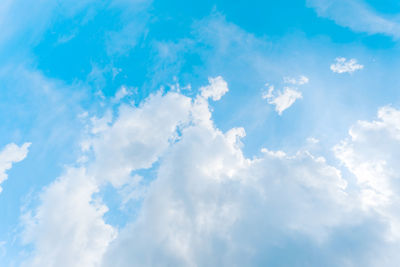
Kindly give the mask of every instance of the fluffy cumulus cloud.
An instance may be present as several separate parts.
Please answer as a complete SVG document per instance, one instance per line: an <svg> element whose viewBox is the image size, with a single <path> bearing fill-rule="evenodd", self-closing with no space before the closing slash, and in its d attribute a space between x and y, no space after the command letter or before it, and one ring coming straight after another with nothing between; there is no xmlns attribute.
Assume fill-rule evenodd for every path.
<svg viewBox="0 0 400 267"><path fill-rule="evenodd" d="M360 70L364 68L364 66L360 64L358 64L356 59L347 59L343 57L339 57L335 59L335 63L331 64L330 68L333 72L341 74L342 73L352 73L358 70Z"/></svg>
<svg viewBox="0 0 400 267"><path fill-rule="evenodd" d="M317 158L304 151L290 156L281 151L271 151L263 149L261 157L249 159L242 154L240 138L246 136L243 128L234 128L224 133L215 127L211 119L207 104L200 95L192 104L191 123L181 129L181 137L179 141L170 146L165 156L161 159L156 179L151 185L145 198L139 218L127 226L112 243L104 258L103 266L239 266L254 264L258 261L273 262L265 252L275 247L275 242L286 242L274 239L281 234L287 238L292 234L306 235L315 244L326 239L331 228L341 223L346 213L348 197L345 191L347 185L339 170L327 164L323 158Z"/></svg>
<svg viewBox="0 0 400 267"><path fill-rule="evenodd" d="M192 117L200 118L212 116L208 112L206 99L201 96L193 104L191 99L181 94L172 92L165 94L159 92L151 96L138 107L127 105L121 105L118 112L118 118L110 125L109 112L103 118L89 120L92 127L87 139L82 142L84 157L93 159L81 165L69 167L64 175L58 178L41 193L41 204L36 210L26 213L23 218L25 229L23 236L26 244L33 243L35 248L33 254L25 261L25 266L99 266L103 254L111 241L117 233L117 229L105 223L103 216L108 209L96 195L102 186L110 184L117 188L130 184L138 176L131 176L132 172L139 169L150 168L167 149L173 143L179 139L177 129L190 122ZM57 215L60 210L64 211L63 216Z"/></svg>
<svg viewBox="0 0 400 267"><path fill-rule="evenodd" d="M119 109L119 117L112 125L106 126L85 142L89 153L91 152L95 158L95 162L89 165L89 169L99 181L109 181L115 186L120 186L130 179L131 172L138 169L150 168L155 161L164 153L174 139L178 138L176 131L179 126L188 122L189 113L191 105L191 99L177 93L169 93L163 96L160 91L147 99L140 107L136 109L129 105L122 105Z"/></svg>
<svg viewBox="0 0 400 267"><path fill-rule="evenodd" d="M99 189L94 177L88 174L86 168L68 168L63 176L60 177L43 191L40 198L41 204L35 212L26 213L23 217L23 222L25 225L25 230L23 234L23 240L26 244L35 243L35 253L28 258L22 266L32 267L47 266L98 266L101 262L101 257L110 241L116 236L116 230L111 226L106 224L103 219L103 215L107 211L107 207L100 200L95 198L94 195Z"/></svg>
<svg viewBox="0 0 400 267"><path fill-rule="evenodd" d="M266 90L262 94L262 98L267 100L269 104L274 105L275 107L275 111L280 115L287 109L293 105L297 100L303 98L302 93L298 90L297 86L300 86L308 83L309 79L305 76L302 75L298 78L288 77L284 77L283 81L285 84L289 84L291 86L284 86L283 90L275 90L275 86L270 84L265 84Z"/></svg>
<svg viewBox="0 0 400 267"><path fill-rule="evenodd" d="M30 143L26 143L21 146L19 146L13 143L6 145L0 153L0 186L8 177L8 176L6 172L10 169L11 169L13 164L22 161L27 156L28 150ZM0 194L2 190L3 190L1 186L0 187Z"/></svg>
<svg viewBox="0 0 400 267"><path fill-rule="evenodd" d="M354 175L361 192L361 199L362 207L367 210L372 210L382 215L382 219L386 220L390 225L390 230L387 234L389 239L400 240L400 214L398 208L399 204L400 182L400 168L398 162L400 155L400 111L390 107L382 107L378 113L378 120L370 122L364 121L359 121L350 131L350 138L335 147L335 151L337 156Z"/></svg>
<svg viewBox="0 0 400 267"><path fill-rule="evenodd" d="M364 214L369 214L374 217L384 226L379 234L379 238L375 241L379 246L374 253L375 255L373 259L369 259L367 266L398 266L400 259L396 252L400 247L400 228L399 195L400 189L399 178L400 168L399 170L400 132L400 110L387 106L379 109L377 119L373 121L360 121L349 130L349 138L337 145L334 150L337 157L350 172L354 176L357 186L360 208ZM375 230L380 229L378 225L374 225ZM374 234L369 233L370 236Z"/></svg>
<svg viewBox="0 0 400 267"><path fill-rule="evenodd" d="M225 134L214 128L207 129L202 126L194 126L186 130L187 134L179 145L172 149L170 157L162 163L157 180L152 186L143 207L143 212L138 220L123 230L107 252L103 266L129 266L133 264L137 266L248 266L263 262L273 264L278 262L267 252L285 244L291 235L307 236L311 243L323 242L332 227L341 223L341 212L345 207L347 197L344 191L346 184L336 169L327 165L323 160L317 159L306 153L290 156L280 152L265 151L262 157L251 160L244 158L236 142L232 143L228 137L231 133ZM195 162L189 156L197 157Z"/></svg>
<svg viewBox="0 0 400 267"><path fill-rule="evenodd" d="M400 111L390 107L381 108L377 121L357 123L350 131L350 137L335 147L334 151L343 166L335 167L324 159L303 149L293 154L263 148L259 156L249 158L243 155L241 138L245 137L245 129L236 127L223 132L214 125L208 99L219 100L228 90L227 83L220 77L209 79L210 84L201 88L197 96L190 98L178 92L158 93L152 95L139 106L121 105L116 116L106 120L100 130L89 132L82 151L88 158L87 162L68 167L63 175L43 190L40 205L23 217L25 242L34 246L25 266L101 266L105 267L152 266L354 266L361 264L365 266L394 266L399 245L398 178L397 160L400 142ZM153 169L157 176L145 186L138 216L121 228L105 223L104 216L108 209L99 193L106 184L134 191L138 177L135 172L142 169ZM347 168L354 177L342 174L342 168ZM353 244L360 242L365 245L355 249Z"/></svg>
<svg viewBox="0 0 400 267"><path fill-rule="evenodd" d="M221 76L217 76L219 77L209 79L210 84L207 86L200 88L201 94L203 97L207 98L211 98L215 101L220 100L223 95L228 91L227 83L225 82Z"/></svg>

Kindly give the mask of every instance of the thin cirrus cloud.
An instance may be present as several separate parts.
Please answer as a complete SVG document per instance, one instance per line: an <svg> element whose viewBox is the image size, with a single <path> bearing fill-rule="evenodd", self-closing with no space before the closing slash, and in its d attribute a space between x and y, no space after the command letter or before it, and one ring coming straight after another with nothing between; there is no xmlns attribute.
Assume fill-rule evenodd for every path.
<svg viewBox="0 0 400 267"><path fill-rule="evenodd" d="M400 21L398 16L393 17L389 17L379 13L376 11L363 0L307 0L307 5L315 9L316 12L319 16L331 19L341 26L349 28L357 32L364 32L370 34L383 34L392 37L397 40L400 36Z"/></svg>
<svg viewBox="0 0 400 267"><path fill-rule="evenodd" d="M302 75L297 78L298 79L291 77L284 77L284 83L296 85L303 85L308 83L309 82L309 78L303 75Z"/></svg>

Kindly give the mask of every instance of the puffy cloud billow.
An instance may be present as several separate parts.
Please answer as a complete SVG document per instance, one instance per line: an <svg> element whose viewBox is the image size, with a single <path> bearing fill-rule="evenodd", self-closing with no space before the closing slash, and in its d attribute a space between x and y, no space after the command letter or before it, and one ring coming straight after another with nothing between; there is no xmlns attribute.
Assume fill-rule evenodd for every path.
<svg viewBox="0 0 400 267"><path fill-rule="evenodd" d="M349 137L334 147L334 152L340 164L336 166L319 156L304 150L292 154L262 148L259 156L245 157L241 140L245 135L245 129L238 127L223 132L213 122L209 99L217 101L228 91L227 83L220 77L209 79L210 84L201 88L199 94L192 98L179 92L155 93L137 106L121 104L116 115L111 119L106 119L102 128L88 134L84 142L82 153L88 160L66 168L65 173L44 189L40 196L41 204L23 216L25 244L33 244L33 250L25 261L25 266L127 267L132 266L395 266L400 260L397 253L400 243L400 215L398 210L400 131L400 111L390 107L380 108L377 120L370 122L360 121L351 128ZM139 205L137 216L120 227L107 222L103 216L110 211L100 193L110 184L119 193L129 194L139 190L138 201L127 201L124 205ZM154 170L155 178L149 179L141 170Z"/></svg>

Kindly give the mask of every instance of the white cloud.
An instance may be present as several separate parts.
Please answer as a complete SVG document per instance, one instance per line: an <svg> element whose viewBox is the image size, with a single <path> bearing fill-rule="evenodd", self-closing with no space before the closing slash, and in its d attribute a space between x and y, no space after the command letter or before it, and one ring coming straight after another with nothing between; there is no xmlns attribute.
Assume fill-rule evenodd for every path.
<svg viewBox="0 0 400 267"><path fill-rule="evenodd" d="M319 16L330 18L343 27L347 27L357 32L365 32L371 34L384 34L392 37L396 39L400 38L400 24L397 19L392 18L376 12L363 1L361 0L307 0L308 6L313 7Z"/></svg>
<svg viewBox="0 0 400 267"><path fill-rule="evenodd" d="M284 83L286 83L296 85L303 85L308 83L309 81L308 77L307 77L303 75L302 75L298 77L298 79L291 77L284 77Z"/></svg>
<svg viewBox="0 0 400 267"><path fill-rule="evenodd" d="M225 134L206 122L193 124L182 130L182 138L169 149L168 156L162 159L155 182L149 188L139 218L120 232L106 253L102 266L159 266L163 265L184 266L272 266L284 264L290 266L318 265L329 266L354 266L360 263L364 266L396 266L399 261L397 253L400 244L399 236L394 235L399 218L397 193L391 194L389 203L376 199L371 203L368 191L366 199L364 189L378 191L372 194L387 194L387 187L369 180L384 180L390 178L390 190L397 190L397 163L400 140L400 112L391 108L382 108L379 113L379 122L361 122L351 130L351 138L335 148L338 157L356 176L358 183L350 186L338 169L328 164L324 158L316 157L305 151L301 151L294 155L288 155L281 151L262 150L263 155L249 160L242 153L238 141L244 134L243 129L233 129ZM384 156L386 164L376 167L375 160L382 162ZM382 138L389 141L371 147ZM357 252L349 254L348 249L354 250L354 246L358 246ZM282 258L282 254L290 254L289 260ZM316 248L319 256L314 257ZM361 168L360 172L353 170Z"/></svg>
<svg viewBox="0 0 400 267"><path fill-rule="evenodd" d="M191 99L180 94L173 92L163 95L159 92L149 97L138 109L128 105L122 105L119 109L119 117L112 125L104 127L103 131L98 133L89 140L95 160L94 164L90 165L89 169L97 179L104 181L110 181L115 186L125 184L130 176L131 172L137 169L148 168L156 161L168 147L173 138L177 138L176 133L177 128L188 121L191 104Z"/></svg>
<svg viewBox="0 0 400 267"><path fill-rule="evenodd" d="M399 178L400 168L399 164L400 152L400 111L390 107L382 107L378 113L378 120L370 122L364 121L360 121L350 129L350 138L335 147L335 152L337 156L350 171L354 174L361 192L361 202L364 209L377 212L390 224L391 228L389 234L391 239L394 238L400 241L400 211L398 208L400 204L400 187Z"/></svg>
<svg viewBox="0 0 400 267"><path fill-rule="evenodd" d="M224 94L228 92L228 88L227 84L223 79L221 76L220 76L213 78L209 78L209 81L210 85L203 87L200 88L201 95L205 98L212 98L212 100L216 101L220 99Z"/></svg>
<svg viewBox="0 0 400 267"><path fill-rule="evenodd" d="M5 181L8 177L7 173L5 172L10 169L11 169L12 165L15 163L22 161L27 156L28 150L30 143L26 143L21 146L17 146L16 144L12 143L7 145L6 145L4 149L0 152L0 184ZM2 190L2 189L1 185L0 188L0 194Z"/></svg>
<svg viewBox="0 0 400 267"><path fill-rule="evenodd" d="M35 245L33 253L25 264L31 266L123 267L128 266L303 266L383 266L396 266L400 238L396 233L399 220L397 189L399 190L397 161L400 149L400 111L387 107L380 110L376 122L360 122L350 130L350 138L335 147L336 156L356 178L356 183L322 158L303 150L293 154L263 149L260 156L248 158L243 154L240 139L246 135L243 128L234 128L222 133L212 121L207 98L218 99L229 89L224 86L215 86L215 79L210 79L210 85L203 88L195 99L174 92L153 94L138 107L122 105L112 123L88 137L90 161L83 166L67 168L66 173L43 190L39 207L24 217L25 231L23 235L27 243ZM129 205L130 198L144 198L137 217L118 231L102 219L108 209L98 194L106 183L110 183L122 193L122 205ZM157 161L156 178L142 192L139 184L142 178L135 174L135 170L151 168Z"/></svg>
<svg viewBox="0 0 400 267"><path fill-rule="evenodd" d="M332 228L339 224L347 207L346 183L337 169L326 164L324 160L303 152L290 156L282 152L264 151L261 157L250 159L245 158L241 150L240 138L245 136L244 128L235 128L223 133L214 126L208 104L204 97L200 96L193 100L176 93L154 95L138 108L124 106L113 124L96 135L93 142L94 160L84 168L68 168L66 173L45 189L41 196L41 205L30 215L25 216L25 242L35 244L34 254L25 264L29 266L146 266L169 265L180 266L251 265L254 256L263 257L263 249L275 247L276 233L280 233L290 239L290 235L298 233L309 237L312 243L324 242ZM161 156L156 179L147 190L139 218L120 231L115 239L116 229L104 222L103 216L108 208L95 196L105 179L119 187L123 184L136 184L137 176L129 176L132 170L148 167ZM175 136L175 129L180 125L180 137ZM135 186L129 186L127 190L136 191ZM130 197L127 191L124 195Z"/></svg>
<svg viewBox="0 0 400 267"><path fill-rule="evenodd" d="M281 90L275 93L275 86L268 83L265 84L265 87L269 90L262 93L262 98L267 100L269 104L275 105L275 111L280 115L282 115L283 111L287 109L294 104L297 99L301 99L303 97L301 92L298 90L297 86L306 85L309 81L308 77L304 76L305 75L301 75L297 78L291 77L284 77L282 81L286 84L290 84L293 86L286 86Z"/></svg>
<svg viewBox="0 0 400 267"><path fill-rule="evenodd" d="M182 129L182 139L169 148L168 157L162 158L156 181L150 186L138 219L120 232L118 237L107 252L102 266L160 266L164 265L179 266L245 266L254 265L254 257L268 258L263 251L274 248L279 239L275 234L280 233L288 238L292 234L302 234L310 238L311 242L323 242L329 234L330 229L341 223L342 218L349 207L348 198L345 192L346 184L338 170L330 166L321 158L316 158L305 152L290 156L284 153L265 150L262 156L251 160L244 157L240 147L239 139L244 136L244 129L235 128L225 133L213 127L209 117L201 116L198 122Z"/></svg>
<svg viewBox="0 0 400 267"><path fill-rule="evenodd" d="M275 110L279 113L277 114L282 115L283 111L287 109L294 104L297 99L301 99L303 94L299 91L293 88L288 87L284 87L284 91L279 91L275 96L274 93L275 88L273 86L269 86L268 92L263 94L262 97L265 99L267 99L269 104L275 105Z"/></svg>
<svg viewBox="0 0 400 267"><path fill-rule="evenodd" d="M111 124L112 118L112 114L110 110L106 112L103 117L99 118L98 118L95 116L90 118L91 125L90 130L92 134L96 134L102 132L103 132L108 129L110 122ZM85 148L88 149L90 148Z"/></svg>
<svg viewBox="0 0 400 267"><path fill-rule="evenodd" d="M23 215L23 222L25 226L23 236L25 244L34 244L34 251L26 261L24 266L78 266L87 267L99 265L103 254L111 241L118 231L110 225L106 224L103 218L108 209L96 195L101 187L109 183L116 187L120 188L124 185L129 185L121 190L125 203L136 192L137 176L131 176L131 172L138 169L150 168L167 149L174 142L178 139L177 128L189 122L190 118L196 120L209 117L208 104L202 96L195 103L189 98L180 94L171 92L164 95L160 92L151 96L138 107L123 105L119 108L118 116L111 126L109 112L102 118L91 119L88 140L84 140L83 153L92 159L81 167L68 167L65 174L58 178L41 193L41 204L34 210ZM217 81L217 85L223 85L224 81L220 79L210 79L210 81ZM207 108L198 108L203 104Z"/></svg>
<svg viewBox="0 0 400 267"><path fill-rule="evenodd" d="M103 215L108 209L101 201L93 196L99 189L95 179L87 174L86 168L67 168L66 173L60 177L43 191L40 197L41 201L41 205L32 213L28 213L23 216L23 221L25 228L23 235L24 242L28 244L31 243L35 244L34 254L29 257L22 266L36 267L48 267L52 266L65 267L70 266L83 267L98 266L101 261L101 257L110 242L116 235L116 229L104 222Z"/></svg>
<svg viewBox="0 0 400 267"><path fill-rule="evenodd" d="M333 72L338 73L352 73L358 70L360 70L364 68L364 66L360 64L358 64L356 59L351 59L347 60L347 59L343 57L339 57L335 59L335 63L333 64L331 64L330 68Z"/></svg>
<svg viewBox="0 0 400 267"><path fill-rule="evenodd" d="M118 119L110 126L110 113L99 119L91 120L90 139L85 141L84 151L92 156L93 160L87 163L86 167L76 168L68 168L65 175L56 179L41 195L41 204L31 215L27 214L24 220L26 227L24 238L26 243L33 243L35 247L34 254L25 262L25 266L78 266L87 267L99 265L103 254L116 233L116 229L104 222L103 217L108 208L98 199L94 197L101 186L110 183L117 187L132 183L131 172L137 169L149 168L167 148L175 137L177 126L188 119L191 102L190 98L176 93L169 93L165 95L158 93L151 96L139 107L124 105L120 107ZM128 198L131 192L125 192ZM60 216L59 211L64 211Z"/></svg>

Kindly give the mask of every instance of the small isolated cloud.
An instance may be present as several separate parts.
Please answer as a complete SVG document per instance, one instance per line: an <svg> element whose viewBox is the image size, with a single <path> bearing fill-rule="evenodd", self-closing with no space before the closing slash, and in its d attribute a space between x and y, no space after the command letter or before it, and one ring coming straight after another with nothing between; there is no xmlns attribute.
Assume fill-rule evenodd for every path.
<svg viewBox="0 0 400 267"><path fill-rule="evenodd" d="M333 72L338 73L352 73L358 70L360 70L364 68L364 66L360 64L358 64L356 59L351 59L347 60L347 59L343 57L339 57L335 59L335 63L333 64L331 64L330 68Z"/></svg>
<svg viewBox="0 0 400 267"><path fill-rule="evenodd" d="M279 92L277 96L272 99L269 100L269 103L275 105L275 110L279 113L277 114L281 115L283 111L290 107L296 100L302 98L302 94L299 91L286 87L284 91L283 92Z"/></svg>
<svg viewBox="0 0 400 267"><path fill-rule="evenodd" d="M10 169L11 169L13 163L16 163L21 161L26 157L30 143L26 143L21 146L17 146L16 144L12 143L6 146L0 153L0 184L5 181L8 177L7 173L5 172ZM0 186L0 191L1 193L2 189Z"/></svg>
<svg viewBox="0 0 400 267"><path fill-rule="evenodd" d="M275 109L278 114L282 116L283 111L287 109L294 104L296 100L302 98L302 93L293 87L284 87L283 91L278 91L275 95L275 87L272 85L266 84L268 87L268 91L263 93L262 98L267 100L269 104L275 105ZM304 84L308 82L308 77L302 76L297 80L293 78L284 78L284 83L299 84Z"/></svg>
<svg viewBox="0 0 400 267"><path fill-rule="evenodd" d="M208 79L210 84L206 86L200 88L201 96L202 96L207 99L210 98L215 101L218 101L224 94L228 92L228 86L226 81L220 76L217 77Z"/></svg>

